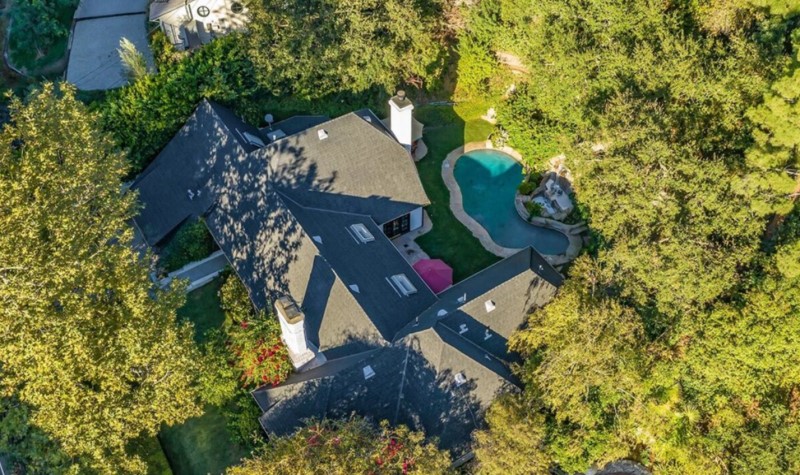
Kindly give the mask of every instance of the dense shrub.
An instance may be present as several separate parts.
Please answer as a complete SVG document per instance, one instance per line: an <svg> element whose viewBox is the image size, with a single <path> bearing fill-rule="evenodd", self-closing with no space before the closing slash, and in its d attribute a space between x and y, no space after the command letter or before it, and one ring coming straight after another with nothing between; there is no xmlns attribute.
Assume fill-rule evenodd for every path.
<svg viewBox="0 0 800 475"><path fill-rule="evenodd" d="M530 195L534 191L537 186L537 184L530 181L526 179L526 180L521 183L518 187L518 192L523 195Z"/></svg>
<svg viewBox="0 0 800 475"><path fill-rule="evenodd" d="M241 387L251 387L267 383L277 385L286 379L293 369L285 346L280 339L280 327L276 318L267 315L263 310L256 312L251 303L245 287L235 275L230 275L220 291L222 307L229 325L227 342L230 361L237 372Z"/></svg>
<svg viewBox="0 0 800 475"><path fill-rule="evenodd" d="M529 214L529 219L542 216L543 208L541 204L533 201L529 201L525 203L525 207Z"/></svg>
<svg viewBox="0 0 800 475"><path fill-rule="evenodd" d="M160 263L167 272L171 272L180 268L189 263L206 258L217 249L216 245L205 224L201 219L197 219L184 223L161 251Z"/></svg>

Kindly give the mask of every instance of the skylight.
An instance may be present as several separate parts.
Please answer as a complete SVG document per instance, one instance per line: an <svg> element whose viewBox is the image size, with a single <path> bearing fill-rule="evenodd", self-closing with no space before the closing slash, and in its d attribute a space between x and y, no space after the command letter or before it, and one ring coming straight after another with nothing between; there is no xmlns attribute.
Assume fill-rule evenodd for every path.
<svg viewBox="0 0 800 475"><path fill-rule="evenodd" d="M409 296L416 293L418 291L405 274L396 274L391 277L391 282L395 289L400 293L405 296Z"/></svg>
<svg viewBox="0 0 800 475"><path fill-rule="evenodd" d="M265 145L262 139L248 132L243 132L243 135L248 142L252 145L260 147L264 147Z"/></svg>
<svg viewBox="0 0 800 475"><path fill-rule="evenodd" d="M367 228L364 224L361 223L351 224L350 228L354 234L357 239L362 243L366 243L374 241L375 239L373 235Z"/></svg>
<svg viewBox="0 0 800 475"><path fill-rule="evenodd" d="M362 368L364 379L367 380L375 376L375 372L369 364Z"/></svg>

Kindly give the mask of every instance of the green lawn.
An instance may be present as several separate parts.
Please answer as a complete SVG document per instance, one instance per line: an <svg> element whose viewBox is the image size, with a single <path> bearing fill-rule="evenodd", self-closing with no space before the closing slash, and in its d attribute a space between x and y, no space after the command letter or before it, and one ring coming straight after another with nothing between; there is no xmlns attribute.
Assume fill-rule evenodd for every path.
<svg viewBox="0 0 800 475"><path fill-rule="evenodd" d="M195 329L195 340L199 343L204 342L206 333L212 329L221 327L225 319L224 313L220 307L220 303L218 293L223 281L222 277L218 277L204 286L191 292L187 296L187 302L178 312L178 317L183 320L187 320L193 322Z"/></svg>
<svg viewBox="0 0 800 475"><path fill-rule="evenodd" d="M227 427L227 418L220 408L208 406L203 414L180 425L162 429L159 438L175 475L202 475L223 473L227 467L237 464L248 453L233 441ZM202 343L208 330L221 327L224 322L224 314L220 307L218 292L223 282L222 278L218 277L208 284L188 294L186 304L178 312L179 318L191 321L195 324L195 338L198 343Z"/></svg>
<svg viewBox="0 0 800 475"><path fill-rule="evenodd" d="M457 147L465 143L487 139L492 130L493 126L479 118L486 112L489 104L481 102L452 106L423 106L416 110L416 118L425 124L424 140L429 150L427 155L417 165L419 174L431 204L427 209L433 223L433 230L417 239L417 243L433 258L440 258L449 264L454 270L454 281L460 281L499 260L499 258L485 250L481 244L460 221L455 218L449 207L449 192L441 178L441 165L447 154Z"/></svg>
<svg viewBox="0 0 800 475"><path fill-rule="evenodd" d="M208 406L202 416L191 419L183 424L163 429L159 436L163 447L175 475L200 475L224 473L227 468L238 463L244 457L248 455L245 450L232 442L231 437L226 426L227 421L220 408Z"/></svg>

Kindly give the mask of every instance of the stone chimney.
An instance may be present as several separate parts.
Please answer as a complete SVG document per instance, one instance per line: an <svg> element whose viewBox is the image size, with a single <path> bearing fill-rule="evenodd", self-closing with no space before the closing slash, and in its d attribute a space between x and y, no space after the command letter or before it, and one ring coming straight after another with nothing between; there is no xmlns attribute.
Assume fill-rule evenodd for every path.
<svg viewBox="0 0 800 475"><path fill-rule="evenodd" d="M412 145L412 112L414 108L412 103L406 96L405 91L399 89L396 94L389 100L390 110L390 127L397 140L401 144L410 152Z"/></svg>
<svg viewBox="0 0 800 475"><path fill-rule="evenodd" d="M276 301L275 308L280 324L282 332L282 340L286 344L290 357L295 368L297 369L314 359L315 353L308 347L308 343L305 335L304 320L304 315L289 297L283 296Z"/></svg>

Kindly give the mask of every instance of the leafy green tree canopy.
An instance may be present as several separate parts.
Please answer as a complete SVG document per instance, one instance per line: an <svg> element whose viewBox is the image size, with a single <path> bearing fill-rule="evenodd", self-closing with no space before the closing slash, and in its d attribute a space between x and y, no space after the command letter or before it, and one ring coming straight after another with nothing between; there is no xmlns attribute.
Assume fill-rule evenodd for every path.
<svg viewBox="0 0 800 475"><path fill-rule="evenodd" d="M98 128L97 118L75 99L71 86L46 84L26 101L12 100L11 121L0 134L0 356L0 393L15 398L31 409L28 420L55 441L83 473L144 473L144 462L127 452L128 441L141 435L154 435L162 424L176 424L200 413L194 384L197 356L189 326L176 324L176 311L185 300L181 286L166 291L154 287L148 276L149 266L132 247L133 233L128 223L135 211L135 195L124 192L120 183L128 168L125 159Z"/></svg>

